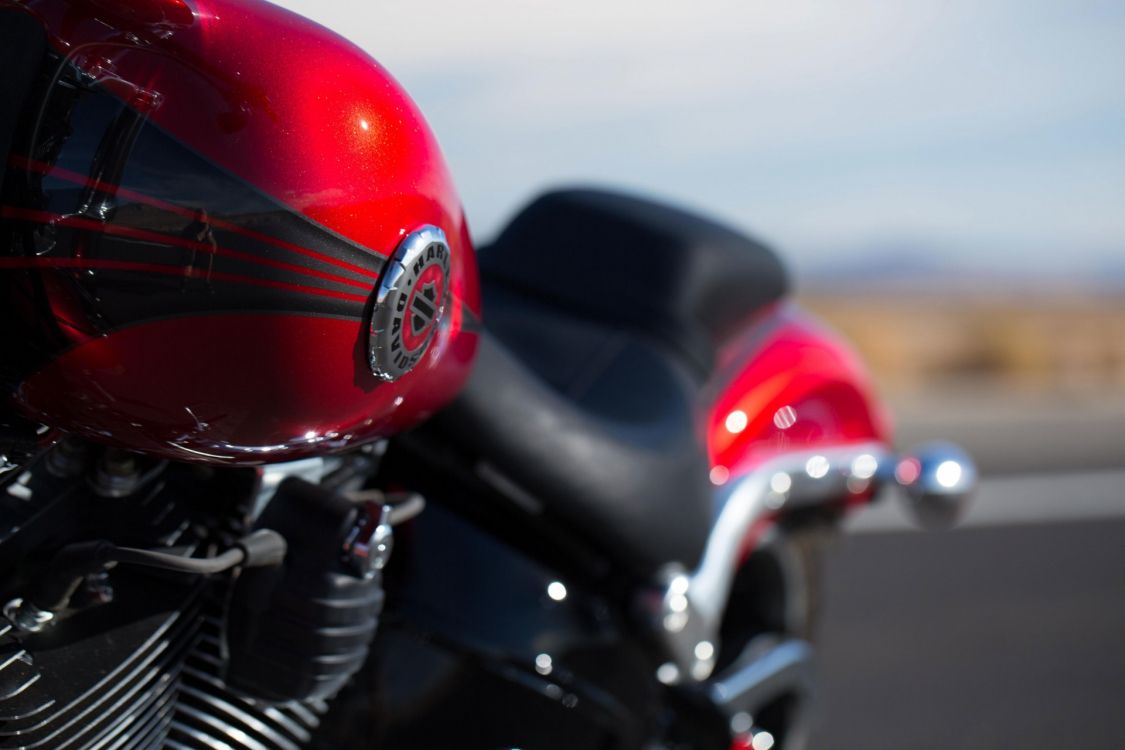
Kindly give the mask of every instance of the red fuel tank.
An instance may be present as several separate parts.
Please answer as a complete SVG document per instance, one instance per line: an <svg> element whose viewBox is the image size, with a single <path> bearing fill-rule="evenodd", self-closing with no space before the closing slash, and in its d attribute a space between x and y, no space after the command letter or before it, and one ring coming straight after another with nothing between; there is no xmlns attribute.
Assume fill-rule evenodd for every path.
<svg viewBox="0 0 1125 750"><path fill-rule="evenodd" d="M175 458L242 464L288 459L400 431L450 401L466 378L475 352L480 299L475 257L460 204L436 141L415 105L385 70L358 48L306 19L258 0L0 0L0 22L7 47L0 149L6 146L0 214L0 327L6 352L0 375L14 406L31 419L128 448Z"/></svg>

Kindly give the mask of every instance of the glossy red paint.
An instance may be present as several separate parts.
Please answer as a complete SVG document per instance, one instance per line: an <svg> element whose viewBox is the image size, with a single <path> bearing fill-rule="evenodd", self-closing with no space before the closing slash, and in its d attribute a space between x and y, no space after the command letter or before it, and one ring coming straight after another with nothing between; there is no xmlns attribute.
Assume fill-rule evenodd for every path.
<svg viewBox="0 0 1125 750"><path fill-rule="evenodd" d="M119 236L150 243L157 247L179 247L192 251L222 257L229 257L251 263L294 272L303 275L354 287L362 291L354 293L326 290L291 284L271 283L251 276L243 278L240 283L277 286L306 294L317 294L361 303L366 303L371 284L319 271L290 263L265 258L215 245L210 245L188 238L172 236L167 234L100 222L82 217L57 215L44 212L5 206L0 206L0 218L16 219ZM29 266L44 266L63 267L70 259L57 259L16 257L0 259L0 266L14 267ZM220 277L224 275L212 273L212 276ZM183 269L174 269L181 274ZM91 268L97 264L84 266ZM150 266L150 270L160 266Z"/></svg>
<svg viewBox="0 0 1125 750"><path fill-rule="evenodd" d="M300 16L260 0L148 0L140 4L115 0L32 0L22 5L42 20L54 48L108 87L153 101L146 111L147 118L211 161L327 227L379 253L390 254L403 231L410 232L421 222L447 227L460 220L460 205L436 141L410 97L376 61L340 36Z"/></svg>
<svg viewBox="0 0 1125 750"><path fill-rule="evenodd" d="M42 418L115 443L179 459L234 463L254 463L288 459L307 453L342 448L364 435L393 433L440 408L468 375L476 345L443 325L430 349L408 377L391 386L355 376L365 364L365 351L357 345L355 326L347 321L306 317L247 314L172 319L134 326L73 349L28 382L22 395L28 403L44 404ZM264 350L279 348L287 352L286 372L278 372L271 356L245 357L246 341L255 341ZM210 344L188 364L176 352L182 339L205 336ZM210 373L226 371L233 360L242 366L238 374L216 380ZM291 341L314 341L316 346L292 347ZM343 362L351 366L325 367L325 362ZM71 388L70 398L56 397ZM75 391L78 378L87 384ZM365 408L356 409L357 398Z"/></svg>
<svg viewBox="0 0 1125 750"><path fill-rule="evenodd" d="M58 166L31 160L19 155L13 155L8 161L13 167L52 177L75 185L114 194L127 200L193 219L198 216L198 211L181 206L119 186L106 183ZM224 220L213 216L207 219L212 226L251 238L289 252L329 263L357 275L364 276L373 284L377 275L360 266L316 253L309 249Z"/></svg>
<svg viewBox="0 0 1125 750"><path fill-rule="evenodd" d="M712 401L707 418L708 446L715 479L732 480L782 453L863 442L891 443L890 422L875 395L869 378L857 356L844 343L812 319L790 307L773 309L720 355L720 364L711 389L718 394Z"/></svg>
<svg viewBox="0 0 1125 750"><path fill-rule="evenodd" d="M35 204L0 207L0 219L67 233L71 245L40 256L14 254L0 258L8 289L36 291L36 305L9 300L2 311L14 320L23 316L53 337L35 349L53 353L24 376L15 391L15 406L32 419L121 446L178 459L247 464L294 458L393 433L423 418L452 399L467 377L475 350L481 299L475 256L462 209L436 140L413 102L381 66L346 40L290 12L257 0L32 0L16 3L0 0L0 7L22 9L41 21L51 47L106 92L228 179L310 221L324 237L338 237L347 251L334 254L275 231L257 215L207 211L161 186L148 192L119 185L92 166L89 174L56 158L18 152L3 155L11 169L47 183L106 193L141 217L165 216L194 227L188 232L50 210ZM381 267L404 235L427 223L443 228L450 245L449 303L431 347L414 369L392 384L376 380L367 364L367 304ZM196 308L104 326L109 306L82 286L98 274L108 274L97 291L112 295L115 284L153 285L153 300L163 293L182 308L184 296L175 283L222 286L228 306L207 307L207 293L197 294ZM258 289L304 301L294 306L351 305L346 314L256 308L237 299ZM119 243L117 256L100 251L101 238ZM137 292L116 309L135 307Z"/></svg>

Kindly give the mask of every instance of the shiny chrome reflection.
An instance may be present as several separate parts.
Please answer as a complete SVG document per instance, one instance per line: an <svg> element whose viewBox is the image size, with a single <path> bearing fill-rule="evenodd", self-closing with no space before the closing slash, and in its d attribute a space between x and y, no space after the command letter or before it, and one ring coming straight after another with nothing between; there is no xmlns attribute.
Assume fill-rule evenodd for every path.
<svg viewBox="0 0 1125 750"><path fill-rule="evenodd" d="M739 658L721 674L715 677L708 688L711 701L727 716L733 735L749 734L749 746L754 750L768 750L774 746L776 739L768 732L753 727L753 719L763 708L783 698L789 703L785 748L802 747L807 740L810 727L809 720L817 698L812 647L807 642L796 639L779 639L769 636L759 636L749 643Z"/></svg>
<svg viewBox="0 0 1125 750"><path fill-rule="evenodd" d="M725 420L725 428L732 434L737 434L743 432L748 425L748 416L743 410L733 410L727 416Z"/></svg>
<svg viewBox="0 0 1125 750"><path fill-rule="evenodd" d="M895 471L895 479L904 490L907 510L917 523L924 528L943 529L952 527L962 519L968 508L977 480L977 470L972 460L965 451L955 444L947 442L932 442L917 447L900 459Z"/></svg>
<svg viewBox="0 0 1125 750"><path fill-rule="evenodd" d="M771 750L775 745L775 739L771 733L764 731L757 731L752 734L751 745L752 750Z"/></svg>
<svg viewBox="0 0 1125 750"><path fill-rule="evenodd" d="M797 420L797 413L793 407L788 405L780 408L775 412L773 419L774 425L780 430L786 430L796 424Z"/></svg>
<svg viewBox="0 0 1125 750"><path fill-rule="evenodd" d="M773 644L763 643L769 637L762 637L748 645L743 656L710 684L710 692L715 703L729 710L733 716L743 712L752 716L767 701L788 693L811 694L814 689L812 647L804 641L792 639Z"/></svg>
<svg viewBox="0 0 1125 750"><path fill-rule="evenodd" d="M553 581L548 585L547 590L548 597L553 601L560 602L566 599L568 592L565 584L559 581Z"/></svg>
<svg viewBox="0 0 1125 750"><path fill-rule="evenodd" d="M755 524L772 515L813 505L841 500L852 494L879 490L882 486L897 482L907 493L912 513L924 527L948 527L962 516L976 484L976 469L968 455L951 443L931 443L899 459L882 443L862 443L812 451L795 451L766 462L752 472L716 487L715 519L701 562L694 572L675 565L663 569L659 596L649 600L654 622L672 660L661 676L662 681L701 681L710 678L720 646L719 629L744 545Z"/></svg>
<svg viewBox="0 0 1125 750"><path fill-rule="evenodd" d="M794 452L769 461L752 472L716 489L716 518L700 565L693 573L672 565L664 571L662 598L654 615L658 629L676 666L678 679L706 680L713 671L719 644L719 628L743 545L753 525L770 514L846 497L856 481L870 482L893 473L894 459L886 446L878 443L864 443L836 448Z"/></svg>
<svg viewBox="0 0 1125 750"><path fill-rule="evenodd" d="M553 669L553 661L551 656L545 653L541 653L536 656L534 661L536 671L541 675L545 676L550 675Z"/></svg>

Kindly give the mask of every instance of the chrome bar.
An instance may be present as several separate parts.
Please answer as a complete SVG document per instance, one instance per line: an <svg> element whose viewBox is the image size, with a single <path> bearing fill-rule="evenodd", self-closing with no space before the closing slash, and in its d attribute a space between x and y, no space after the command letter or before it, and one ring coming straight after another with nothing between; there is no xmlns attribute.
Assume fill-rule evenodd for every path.
<svg viewBox="0 0 1125 750"><path fill-rule="evenodd" d="M657 611L658 629L673 660L661 668L660 679L669 684L710 678L719 650L719 631L744 544L753 526L770 515L841 499L866 491L876 492L885 484L895 483L903 489L911 511L924 527L949 527L964 513L976 485L977 473L970 456L952 443L933 442L898 457L884 443L868 442L817 450L796 451L774 458L720 489L717 494L715 520L698 568L690 572L677 565L663 570L662 597Z"/></svg>
<svg viewBox="0 0 1125 750"><path fill-rule="evenodd" d="M713 670L719 646L719 629L744 542L753 526L768 515L842 498L848 493L877 488L878 484L894 474L894 456L885 444L872 442L818 450L793 452L771 460L721 489L717 495L716 518L699 566L693 573L674 567L665 571L664 594L659 615L659 628L673 661L664 674L666 682L707 679Z"/></svg>
<svg viewBox="0 0 1125 750"><path fill-rule="evenodd" d="M742 658L708 684L711 700L731 718L741 713L753 716L770 701L788 695L807 701L811 699L815 690L813 648L805 641L794 639L780 641L764 636L747 646ZM760 640L775 641L772 646Z"/></svg>

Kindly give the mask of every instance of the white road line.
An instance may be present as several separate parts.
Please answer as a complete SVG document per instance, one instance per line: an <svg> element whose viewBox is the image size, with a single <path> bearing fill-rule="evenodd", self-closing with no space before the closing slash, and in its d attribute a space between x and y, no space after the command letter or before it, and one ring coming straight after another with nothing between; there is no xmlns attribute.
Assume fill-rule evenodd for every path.
<svg viewBox="0 0 1125 750"><path fill-rule="evenodd" d="M1125 470L1017 476L983 480L968 515L958 528L965 528L1120 518L1125 518ZM856 514L845 523L845 530L851 533L896 532L915 529L894 491L888 491L878 503Z"/></svg>

